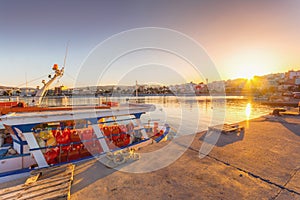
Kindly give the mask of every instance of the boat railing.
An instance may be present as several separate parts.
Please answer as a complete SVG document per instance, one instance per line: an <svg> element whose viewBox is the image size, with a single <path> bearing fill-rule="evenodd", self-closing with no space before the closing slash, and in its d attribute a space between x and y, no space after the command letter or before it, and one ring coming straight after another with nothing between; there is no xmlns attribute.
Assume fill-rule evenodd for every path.
<svg viewBox="0 0 300 200"><path fill-rule="evenodd" d="M23 153L25 154L20 154L8 155L0 157L0 160L4 160L12 158L22 157L26 156L30 156L30 153Z"/></svg>
<svg viewBox="0 0 300 200"><path fill-rule="evenodd" d="M135 125L131 122L127 124L114 124L117 122L122 122L135 119L133 118L125 118L127 119L122 119L99 122L97 124L103 135L99 137L95 133L94 129L92 128L90 124L80 124L80 127L72 126L68 126L52 128L46 128L42 129L38 128L33 131L38 142L39 146L38 148L31 148L30 151L33 152L38 150L42 151L45 157L48 164L53 164L60 163L66 161L77 159L83 154L86 156L89 154L93 155L95 154L100 155L103 151L102 147L100 144L100 140L105 140L107 144L110 151L115 151L129 146L133 144L136 144L147 139L142 137L142 130L146 130L148 132L144 127L140 127ZM49 139L52 138L52 144L50 141L49 143L54 145L47 144ZM70 153L78 155L73 155L73 158L69 158ZM65 157L62 159L63 155Z"/></svg>

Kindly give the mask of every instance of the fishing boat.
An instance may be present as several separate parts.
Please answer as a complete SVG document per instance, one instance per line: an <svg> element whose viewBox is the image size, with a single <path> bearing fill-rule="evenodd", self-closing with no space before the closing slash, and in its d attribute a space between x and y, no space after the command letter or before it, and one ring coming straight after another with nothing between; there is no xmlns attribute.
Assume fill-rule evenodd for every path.
<svg viewBox="0 0 300 200"><path fill-rule="evenodd" d="M63 66L60 70L58 65L54 64L52 68L55 74L47 76L50 78L47 82L44 80L42 81L43 85L36 93L32 100L31 104L29 105L22 101L16 101L0 102L0 115L4 115L9 113L18 112L33 112L52 111L65 110L84 109L91 109L89 108L98 109L104 109L112 106L116 106L116 104L109 103L95 106L60 106L54 107L42 106L42 99L52 83L57 79L63 76L64 72L64 68Z"/></svg>
<svg viewBox="0 0 300 200"><path fill-rule="evenodd" d="M171 128L167 125L160 125L156 122L152 124L149 123L143 124L141 120L141 115L155 110L155 106L150 104L123 104L116 107L112 107L100 110L96 109L85 109L65 111L49 111L39 112L17 113L6 115L0 117L8 133L12 138L11 143L3 145L0 149L0 161L1 165L0 172L0 177L26 172L32 169L49 167L70 162L76 162L97 156L106 155L121 149L131 149L150 144L154 142L159 142L169 137Z"/></svg>
<svg viewBox="0 0 300 200"><path fill-rule="evenodd" d="M108 103L91 106L91 105L74 106L74 105L59 106L55 106L51 107L42 105L42 101L47 91L53 82L64 75L64 66L60 69L58 65L54 64L52 68L54 74L48 76L49 80L47 82L44 80L42 81L43 85L36 93L32 100L32 101L29 105L23 101L19 101L19 99L1 102L0 103L0 115L7 115L11 113L23 113L32 112L59 111L82 110L87 109L107 109L113 106L117 106L117 103L111 104L113 103ZM0 118L0 148L4 143L9 144L12 140L10 133L9 135L4 128L2 122ZM1 156L1 151L0 154Z"/></svg>

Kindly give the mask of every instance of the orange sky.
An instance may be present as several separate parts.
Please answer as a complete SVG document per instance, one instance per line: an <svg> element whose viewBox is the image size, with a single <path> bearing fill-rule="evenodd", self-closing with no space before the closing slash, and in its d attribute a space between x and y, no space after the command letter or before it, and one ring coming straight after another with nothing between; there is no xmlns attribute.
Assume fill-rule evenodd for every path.
<svg viewBox="0 0 300 200"><path fill-rule="evenodd" d="M102 1L93 1L89 2L79 1L39 1L29 0L25 2L4 1L0 2L0 65L2 73L0 75L0 85L25 86L26 76L28 81L44 75L46 77L54 63L62 65L67 41L70 41L69 50L67 61L66 74L57 85L62 84L72 87L82 64L93 48L106 39L113 35L133 28L148 27L160 27L172 29L183 33L194 39L203 47L214 62L222 79L229 79L282 72L292 69L300 69L300 1L294 0L255 0L251 1L221 0L199 0L181 1L177 0L171 1L162 0L152 1ZM172 84L177 81L172 77L161 80L163 84ZM132 85L139 76L134 74L127 84ZM42 85L38 82L31 82L29 86ZM82 84L89 84L89 77L86 77ZM112 84L117 81L110 79L106 84ZM177 82L183 82L179 78Z"/></svg>

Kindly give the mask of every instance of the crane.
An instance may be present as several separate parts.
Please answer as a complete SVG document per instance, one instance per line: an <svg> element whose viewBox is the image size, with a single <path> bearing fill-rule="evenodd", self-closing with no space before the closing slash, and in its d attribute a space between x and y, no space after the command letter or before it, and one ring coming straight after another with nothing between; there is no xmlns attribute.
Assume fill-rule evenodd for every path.
<svg viewBox="0 0 300 200"><path fill-rule="evenodd" d="M42 88L37 91L36 94L33 99L32 102L34 106L40 106L41 103L44 95L46 91L47 91L52 83L58 78L63 76L64 71L64 67L63 66L60 70L57 64L54 64L52 68L52 69L55 73L53 77L52 78L49 74L50 80L47 82L46 83L44 79L42 82L44 84Z"/></svg>

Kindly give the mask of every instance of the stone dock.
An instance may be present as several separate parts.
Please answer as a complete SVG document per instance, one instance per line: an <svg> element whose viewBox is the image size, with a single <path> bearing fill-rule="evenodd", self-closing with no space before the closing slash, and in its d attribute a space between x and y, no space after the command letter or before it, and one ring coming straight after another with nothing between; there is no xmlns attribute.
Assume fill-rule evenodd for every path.
<svg viewBox="0 0 300 200"><path fill-rule="evenodd" d="M99 161L92 160L78 165L75 169L75 174L73 184L71 190L71 199L185 199L300 199L300 116L265 116L260 118L238 123L246 129L239 133L222 134L210 153L206 156L200 159L199 154L199 148L203 145L206 132L199 133L194 136L191 145L186 146L186 151L176 161L165 167L151 172L143 173L129 173L104 167ZM166 144L160 143L145 147L140 151L155 151L162 148ZM183 145L178 142L173 142L181 149ZM157 158L159 163L161 158Z"/></svg>

